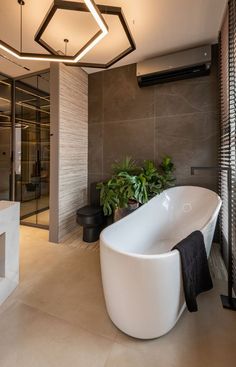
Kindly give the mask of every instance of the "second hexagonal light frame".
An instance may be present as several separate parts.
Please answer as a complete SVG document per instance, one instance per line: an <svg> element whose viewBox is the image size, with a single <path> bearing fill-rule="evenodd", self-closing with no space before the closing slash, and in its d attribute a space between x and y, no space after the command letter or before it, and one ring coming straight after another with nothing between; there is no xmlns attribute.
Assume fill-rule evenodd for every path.
<svg viewBox="0 0 236 367"><path fill-rule="evenodd" d="M89 47L91 45L98 40L103 38L106 31L108 32L108 27L105 21L98 8L93 0L84 0L84 3L77 2L71 1L58 0L54 0L49 10L44 19L35 36L35 41L43 47L53 55L58 56L58 53L48 44L42 39L42 37L45 31L57 10L68 10L82 12L90 12L93 17L100 28L98 32L73 56L63 56L65 57L69 57L74 60L83 57L82 55ZM91 11L91 7L96 10L95 12Z"/></svg>
<svg viewBox="0 0 236 367"><path fill-rule="evenodd" d="M106 69L113 65L120 60L136 49L135 42L130 31L126 20L123 13L122 9L119 7L104 5L97 5L96 6L101 14L118 16L121 24L124 30L130 45L130 46L114 58L105 64L97 63L79 62L67 65L73 66L88 67L95 68L99 68ZM54 49L41 39L43 33L46 28L44 25L44 29L38 32L35 39L39 44L52 54L56 56L58 53ZM71 10L71 8L75 7L81 11L87 12L90 10L84 5L86 4L70 1L57 0L54 2L58 3L63 3L62 6L67 6L64 3L67 3ZM52 17L47 22L46 26L50 21ZM44 23L46 19L45 18Z"/></svg>

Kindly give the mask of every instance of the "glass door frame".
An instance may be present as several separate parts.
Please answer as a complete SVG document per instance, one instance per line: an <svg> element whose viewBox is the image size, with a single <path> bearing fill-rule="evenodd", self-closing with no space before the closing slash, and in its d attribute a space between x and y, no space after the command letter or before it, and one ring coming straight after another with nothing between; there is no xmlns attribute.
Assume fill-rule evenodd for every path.
<svg viewBox="0 0 236 367"><path fill-rule="evenodd" d="M51 71L49 68L44 70L24 75L14 78L7 75L1 72L0 71L0 75L8 79L11 86L11 126L10 157L10 161L11 159L10 166L11 166L9 172L10 176L9 181L9 201L16 201L16 127L16 82L19 81L19 83L22 79L32 77L46 73ZM23 225L45 229L49 230L49 225L46 225L37 223L33 223L25 221L23 216L19 222ZM41 210L37 208L35 212L36 215L40 213L49 208L50 207L42 209ZM50 181L50 176L49 179Z"/></svg>

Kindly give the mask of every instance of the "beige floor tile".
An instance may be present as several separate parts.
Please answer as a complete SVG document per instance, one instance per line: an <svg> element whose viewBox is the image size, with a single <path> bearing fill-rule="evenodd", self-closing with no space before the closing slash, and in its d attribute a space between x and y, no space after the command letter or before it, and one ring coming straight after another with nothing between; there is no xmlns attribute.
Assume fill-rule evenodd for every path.
<svg viewBox="0 0 236 367"><path fill-rule="evenodd" d="M96 336L70 324L33 308L20 303L17 303L4 312L4 316L0 320L0 367L66 367L70 366L87 367L103 367L110 351L113 343L104 338Z"/></svg>
<svg viewBox="0 0 236 367"><path fill-rule="evenodd" d="M172 367L172 365L168 365L162 364L162 362L158 359L154 358L153 355L134 350L132 349L116 343L114 343L111 353L105 365L105 367L161 367L163 366L168 367Z"/></svg>
<svg viewBox="0 0 236 367"><path fill-rule="evenodd" d="M29 228L23 228L22 233L21 285L13 295L26 304L27 304L72 323L80 326L97 334L105 336L113 340L116 336L117 330L110 320L106 312L102 288L99 258L99 252L82 249L65 245L57 245L48 243L47 238L47 231ZM31 237L35 233L39 235Z"/></svg>

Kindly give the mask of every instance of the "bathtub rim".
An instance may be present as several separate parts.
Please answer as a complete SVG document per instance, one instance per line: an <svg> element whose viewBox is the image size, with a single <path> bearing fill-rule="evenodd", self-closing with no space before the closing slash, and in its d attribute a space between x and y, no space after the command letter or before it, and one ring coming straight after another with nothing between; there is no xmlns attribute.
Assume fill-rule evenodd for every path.
<svg viewBox="0 0 236 367"><path fill-rule="evenodd" d="M118 222L114 223L107 227L101 232L100 237L100 245L106 246L108 248L112 251L129 257L143 259L157 259L166 257L175 256L180 253L176 250L166 252L159 254L142 254L122 251L115 248L107 242L104 238L104 233L108 227L118 224L121 221L127 221L129 216L134 214L136 212L134 212L119 220ZM222 204L222 200L218 194L214 191L200 186L186 185L179 185L181 186L177 186L169 188L163 191L161 194L166 192L175 188L194 188L203 189L210 192L215 194L216 195L217 203L216 207L213 213L202 227L199 229L201 232L217 217ZM144 207L158 196L160 196L160 194L159 194L154 197L141 207L137 210L143 210Z"/></svg>

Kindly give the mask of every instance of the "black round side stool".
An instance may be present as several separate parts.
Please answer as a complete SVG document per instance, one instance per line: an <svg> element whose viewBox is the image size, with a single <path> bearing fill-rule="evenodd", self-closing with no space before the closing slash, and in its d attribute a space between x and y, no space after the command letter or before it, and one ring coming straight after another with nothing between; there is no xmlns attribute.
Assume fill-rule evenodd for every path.
<svg viewBox="0 0 236 367"><path fill-rule="evenodd" d="M83 241L90 243L93 242L97 241L99 238L100 233L104 227L105 225L105 218L104 216L102 207L98 206L85 206L77 210L76 215L76 219L78 224L82 226L83 226Z"/></svg>

